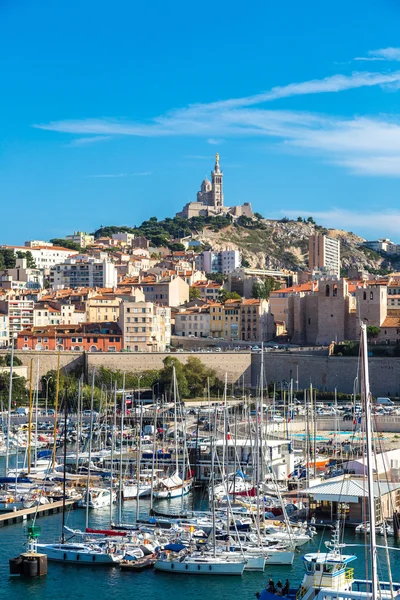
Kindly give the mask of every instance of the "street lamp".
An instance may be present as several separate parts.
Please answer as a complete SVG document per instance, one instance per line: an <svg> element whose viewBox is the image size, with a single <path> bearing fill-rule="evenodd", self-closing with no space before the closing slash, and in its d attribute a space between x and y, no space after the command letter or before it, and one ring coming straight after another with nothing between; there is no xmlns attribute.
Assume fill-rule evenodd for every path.
<svg viewBox="0 0 400 600"><path fill-rule="evenodd" d="M49 377L43 377L43 378L46 382L46 391L45 408L45 413L47 417L48 403L48 391L49 381L53 379L54 378L50 375Z"/></svg>

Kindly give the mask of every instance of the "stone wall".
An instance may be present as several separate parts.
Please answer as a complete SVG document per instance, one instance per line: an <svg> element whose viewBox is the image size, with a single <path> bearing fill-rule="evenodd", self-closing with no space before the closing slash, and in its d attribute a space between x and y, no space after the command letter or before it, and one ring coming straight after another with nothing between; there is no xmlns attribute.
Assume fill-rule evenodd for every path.
<svg viewBox="0 0 400 600"><path fill-rule="evenodd" d="M105 354L87 353L87 373L89 374L93 368L98 368L102 366L113 369L125 370L131 372L139 373L146 370L159 369L163 368L163 360L169 356L173 356L183 363L186 363L187 359L194 356L198 358L203 362L205 366L215 369L220 378L224 379L226 372L229 384L237 382L242 382L242 377L248 387L251 383L251 356L249 352L243 353L236 352L206 353L181 352L177 353L109 353Z"/></svg>
<svg viewBox="0 0 400 600"><path fill-rule="evenodd" d="M358 357L341 357L287 353L265 353L264 364L265 377L268 382L276 382L279 386L282 381L289 382L292 377L296 389L297 370L298 368L299 390L312 385L322 391L333 391L336 387L338 392L353 393L354 380L358 374ZM374 396L400 396L400 358L369 358L369 364L371 391ZM260 368L260 354L252 354L252 385L256 385L259 378Z"/></svg>
<svg viewBox="0 0 400 600"><path fill-rule="evenodd" d="M41 352L31 351L19 351L14 353L21 360L24 367L26 367L26 377L29 382L31 366L32 364L32 375L33 387L35 387L38 367L39 367L39 379L43 376L50 370L56 370L58 362L58 352L46 351ZM77 369L84 370L85 362L85 355L81 352L60 352L60 363L61 369L67 372ZM4 355L7 353L1 350L0 355Z"/></svg>
<svg viewBox="0 0 400 600"><path fill-rule="evenodd" d="M190 352L168 353L95 353L65 352L60 354L61 368L67 371L83 368L87 376L93 368L105 367L140 373L145 370L162 368L162 362L166 356L175 356L184 364L189 357L197 356L206 366L215 369L222 380L227 372L229 383L242 381L243 376L246 385L256 386L260 376L260 354L251 354L247 352L196 353ZM354 380L357 375L358 361L357 357L331 357L313 354L297 353L265 352L264 357L264 368L266 382L276 382L279 386L281 382L293 379L295 388L298 370L299 388L309 387L310 383L322 391L333 391L336 387L338 392L353 393ZM374 396L400 396L400 358L369 358L371 390ZM20 351L15 353L27 368L27 376L29 380L31 361L33 366L33 381L36 381L37 366L39 360L39 377L45 375L49 370L57 368L58 352L51 352Z"/></svg>

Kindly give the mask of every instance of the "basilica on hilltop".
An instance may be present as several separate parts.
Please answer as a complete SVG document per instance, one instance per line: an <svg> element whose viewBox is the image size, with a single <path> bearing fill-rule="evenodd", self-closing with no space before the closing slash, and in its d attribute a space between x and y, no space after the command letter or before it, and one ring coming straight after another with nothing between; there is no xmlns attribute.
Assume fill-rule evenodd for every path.
<svg viewBox="0 0 400 600"><path fill-rule="evenodd" d="M207 178L202 182L200 190L197 194L197 201L186 204L181 212L177 213L178 216L188 219L195 216L213 216L229 214L235 217L245 216L252 217L253 214L250 202L242 205L229 207L224 205L223 182L223 173L220 168L219 159L219 154L217 153L215 159L214 171L211 172L211 181Z"/></svg>

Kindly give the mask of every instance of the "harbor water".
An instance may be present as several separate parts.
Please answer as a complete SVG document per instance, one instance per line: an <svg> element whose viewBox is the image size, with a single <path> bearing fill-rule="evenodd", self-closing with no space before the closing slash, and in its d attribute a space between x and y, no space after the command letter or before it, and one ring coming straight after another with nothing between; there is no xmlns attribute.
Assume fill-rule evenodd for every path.
<svg viewBox="0 0 400 600"><path fill-rule="evenodd" d="M0 600L29 600L33 599L64 600L107 600L127 597L131 600L147 598L154 600L202 600L213 597L222 600L254 600L256 592L261 590L272 577L274 581L289 579L291 586L298 586L303 576L302 555L308 552L325 551L324 542L330 539L330 529L320 530L312 540L297 551L292 567L282 566L266 566L265 573L245 572L242 577L227 577L178 575L147 570L140 572L121 572L118 567L89 567L49 562L48 575L42 578L26 579L9 575L8 560L24 551L27 537L27 527L32 520L0 528ZM364 537L349 530L345 532L344 541L350 544L360 544L360 546L345 548L344 553L354 553L359 557L353 564L356 577L366 578ZM61 513L37 519L41 529L40 542L56 542L61 536ZM89 526L95 528L109 528L109 508L90 511ZM66 514L66 523L69 528L85 529L85 510L77 509ZM136 501L124 502L122 513L122 522L131 524L135 522ZM180 499L160 501L157 506L162 512L179 512L181 504ZM190 508L206 508L206 500L202 494L197 493L195 497L191 494L184 499ZM393 579L400 581L400 552L395 550L391 552ZM381 580L387 580L387 571L384 550L379 549L379 575ZM148 515L149 500L142 500L140 513L143 518ZM118 521L118 509L115 505L113 519ZM389 538L389 544L394 545L393 538Z"/></svg>

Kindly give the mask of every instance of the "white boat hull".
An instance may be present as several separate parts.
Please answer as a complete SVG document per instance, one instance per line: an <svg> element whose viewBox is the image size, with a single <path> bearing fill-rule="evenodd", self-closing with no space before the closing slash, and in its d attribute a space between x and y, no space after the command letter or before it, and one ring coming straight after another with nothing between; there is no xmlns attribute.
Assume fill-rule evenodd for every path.
<svg viewBox="0 0 400 600"><path fill-rule="evenodd" d="M156 561L154 568L157 570L172 573L180 574L201 575L234 575L239 576L243 573L245 566L245 562L234 562L222 561L208 562L206 559L202 560L192 560L179 562L179 560L161 560Z"/></svg>
<svg viewBox="0 0 400 600"><path fill-rule="evenodd" d="M98 564L111 566L119 563L122 559L122 555L111 554L95 551L86 550L85 548L78 548L72 549L67 547L68 545L37 544L37 551L40 552L45 553L50 561L79 564L89 564L92 566Z"/></svg>
<svg viewBox="0 0 400 600"><path fill-rule="evenodd" d="M183 495L187 495L190 491L192 487L192 482L185 482L185 484L176 488L154 491L154 498L159 499L169 499L177 497L181 497Z"/></svg>

